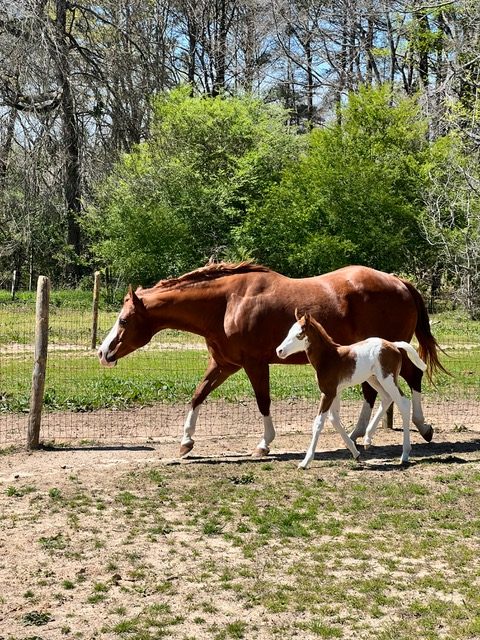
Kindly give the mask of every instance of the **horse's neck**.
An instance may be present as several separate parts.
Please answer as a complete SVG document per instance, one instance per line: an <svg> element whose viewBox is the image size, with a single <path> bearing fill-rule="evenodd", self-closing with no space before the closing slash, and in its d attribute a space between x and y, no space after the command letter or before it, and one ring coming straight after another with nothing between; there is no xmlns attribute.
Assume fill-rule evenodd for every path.
<svg viewBox="0 0 480 640"><path fill-rule="evenodd" d="M154 332L167 328L186 331L206 337L219 310L224 306L222 295L214 295L213 287L208 287L208 292L199 287L186 287L181 289L150 291L145 296L145 302L148 309Z"/></svg>

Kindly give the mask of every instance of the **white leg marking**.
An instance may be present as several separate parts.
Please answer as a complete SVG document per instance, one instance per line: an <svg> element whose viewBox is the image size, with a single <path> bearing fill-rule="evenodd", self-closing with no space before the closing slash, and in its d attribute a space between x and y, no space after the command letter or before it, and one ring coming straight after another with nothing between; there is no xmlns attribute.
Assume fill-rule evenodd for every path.
<svg viewBox="0 0 480 640"><path fill-rule="evenodd" d="M402 397L402 407L400 410L402 415L403 427L403 449L401 459L400 458L401 463L407 463L409 459L409 455L411 451L410 434L411 403L408 398Z"/></svg>
<svg viewBox="0 0 480 640"><path fill-rule="evenodd" d="M345 444L352 454L355 460L360 456L360 454L356 447L354 442L348 435L340 419L340 400L338 396L337 396L330 409L330 417L333 425L336 430L342 438Z"/></svg>
<svg viewBox="0 0 480 640"><path fill-rule="evenodd" d="M392 403L392 399L383 388L376 377L369 379L369 382L372 387L377 390L380 398L380 404L374 416L368 425L365 433L364 442L366 448L371 445L373 437L380 422L383 417Z"/></svg>
<svg viewBox="0 0 480 640"><path fill-rule="evenodd" d="M274 440L276 433L274 428L272 419L270 415L266 416L263 416L264 426L264 436L262 440L258 443L257 449L262 449L268 451L271 443Z"/></svg>
<svg viewBox="0 0 480 640"><path fill-rule="evenodd" d="M408 399L401 395L399 388L394 384L393 376L389 376L385 379L380 381L382 386L391 397L398 407L402 417L403 431L403 449L400 461L402 463L408 462L409 456L411 450L410 437L410 430L411 404Z"/></svg>
<svg viewBox="0 0 480 640"><path fill-rule="evenodd" d="M392 403L391 397L387 396L386 395L385 399L382 398L378 409L371 421L367 427L364 439L364 444L367 449L372 443L373 438L380 422L383 417Z"/></svg>
<svg viewBox="0 0 480 640"><path fill-rule="evenodd" d="M358 420L356 425L354 429L349 435L350 439L355 442L358 437L362 437L365 435L366 429L370 419L372 411L372 408L366 400L364 400Z"/></svg>
<svg viewBox="0 0 480 640"><path fill-rule="evenodd" d="M426 433L430 428L430 426L425 424L425 419L424 417L421 399L422 397L420 392L412 390L412 421L415 425L421 434Z"/></svg>
<svg viewBox="0 0 480 640"><path fill-rule="evenodd" d="M324 412L324 413L317 415L313 423L312 428L312 438L311 442L304 459L298 466L298 468L306 469L309 464L312 460L314 456L319 436L323 428L329 412Z"/></svg>
<svg viewBox="0 0 480 640"><path fill-rule="evenodd" d="M200 408L200 404L194 409L190 409L184 424L184 434L180 444L187 445L193 443L193 436L195 432L195 428Z"/></svg>

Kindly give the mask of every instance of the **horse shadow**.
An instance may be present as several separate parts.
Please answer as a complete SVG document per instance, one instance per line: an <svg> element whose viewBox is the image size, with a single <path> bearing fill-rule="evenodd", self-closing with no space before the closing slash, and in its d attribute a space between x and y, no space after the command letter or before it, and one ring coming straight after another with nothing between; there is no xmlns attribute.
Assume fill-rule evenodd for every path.
<svg viewBox="0 0 480 640"><path fill-rule="evenodd" d="M349 452L343 448L325 451L317 451L312 466L321 462L352 461L352 470L360 472L369 470L394 471L402 470L425 464L462 464L474 462L480 462L480 437L467 441L429 443L413 445L409 463L401 464L398 461L402 452L402 445L373 445L366 451L362 445L357 445L361 455L359 464L354 464ZM247 454L225 453L220 456L204 456L191 453L181 460L177 459L169 461L170 464L216 465L223 464L239 465L248 464L264 464L270 462L299 462L304 459L305 451L300 452L274 452L264 457L255 458ZM469 454L479 452L478 458L463 458L460 454Z"/></svg>

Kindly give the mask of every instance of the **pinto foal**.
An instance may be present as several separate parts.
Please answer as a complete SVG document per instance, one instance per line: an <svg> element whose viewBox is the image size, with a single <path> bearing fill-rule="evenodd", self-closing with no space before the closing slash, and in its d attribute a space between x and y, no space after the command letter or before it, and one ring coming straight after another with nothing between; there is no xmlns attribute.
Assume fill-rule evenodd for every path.
<svg viewBox="0 0 480 640"><path fill-rule="evenodd" d="M304 459L298 466L305 469L314 457L318 439L328 416L355 459L359 458L360 453L342 425L339 415L341 390L366 381L380 394L380 406L367 427L364 441L366 448L370 445L377 426L393 400L399 408L403 423L403 449L400 463L407 463L411 449L409 429L410 417L410 402L402 393L397 383L402 361L401 350L405 351L412 362L421 370L425 372L426 366L412 346L405 342L392 342L374 337L346 346L337 345L330 337L321 324L308 314L300 317L296 311L297 322L294 323L286 337L276 350L279 358L284 359L293 354L304 350L316 371L317 382L322 393L319 410L312 427L312 441Z"/></svg>

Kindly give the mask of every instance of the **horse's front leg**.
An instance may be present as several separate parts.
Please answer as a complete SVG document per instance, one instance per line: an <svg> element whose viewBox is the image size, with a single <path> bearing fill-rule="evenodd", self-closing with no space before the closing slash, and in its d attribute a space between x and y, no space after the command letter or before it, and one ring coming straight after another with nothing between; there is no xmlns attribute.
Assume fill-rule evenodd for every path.
<svg viewBox="0 0 480 640"><path fill-rule="evenodd" d="M323 429L329 413L330 407L335 398L335 395L330 395L322 394L318 414L315 419L312 426L312 439L310 445L302 462L297 467L301 469L306 469L314 457L319 437Z"/></svg>
<svg viewBox="0 0 480 640"><path fill-rule="evenodd" d="M270 452L270 445L274 439L276 434L270 412L271 402L269 384L269 367L268 363L254 361L250 361L244 364L244 368L253 388L259 410L263 417L264 431L263 437L258 444L252 455L255 457L262 457L266 455Z"/></svg>
<svg viewBox="0 0 480 640"><path fill-rule="evenodd" d="M221 366L211 357L206 371L203 378L197 387L191 401L191 408L184 424L184 432L181 442L179 455L182 457L188 454L192 449L194 445L193 437L199 412L200 406L211 392L220 385L231 375L241 368L230 365L227 367Z"/></svg>

